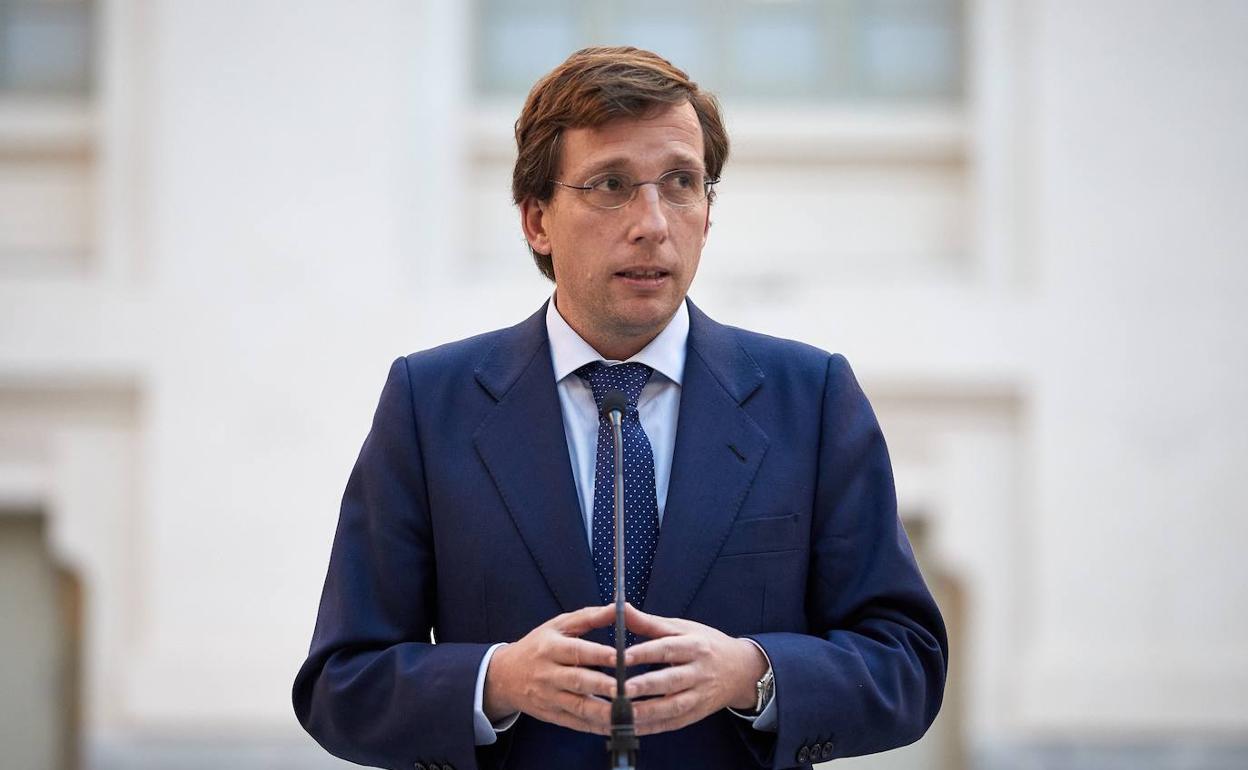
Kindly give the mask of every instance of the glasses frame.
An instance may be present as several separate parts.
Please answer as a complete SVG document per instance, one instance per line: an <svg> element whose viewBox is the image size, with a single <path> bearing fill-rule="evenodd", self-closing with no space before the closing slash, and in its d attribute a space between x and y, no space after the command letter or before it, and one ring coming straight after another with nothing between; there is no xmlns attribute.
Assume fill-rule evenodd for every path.
<svg viewBox="0 0 1248 770"><path fill-rule="evenodd" d="M580 191L590 205L602 210L618 210L631 204L636 197L638 189L643 185L652 184L656 186L656 191L660 199L669 205L678 208L685 209L693 207L710 198L711 186L721 181L718 177L707 177L704 172L694 169L674 169L653 180L631 182L629 186L631 190L628 199L617 205L611 206L603 206L588 200L588 193L595 189L593 185L575 185L551 178L547 181L569 189ZM704 178L702 184L703 189L701 198L689 203L676 203L663 196L662 182L672 175L691 172L702 174ZM613 175L632 180L628 174L612 172L608 172L594 177Z"/></svg>

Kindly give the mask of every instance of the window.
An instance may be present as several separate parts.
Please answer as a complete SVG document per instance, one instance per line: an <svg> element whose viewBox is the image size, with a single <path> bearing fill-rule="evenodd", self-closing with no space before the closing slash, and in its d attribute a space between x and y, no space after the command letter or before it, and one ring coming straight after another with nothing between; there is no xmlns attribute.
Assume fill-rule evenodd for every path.
<svg viewBox="0 0 1248 770"><path fill-rule="evenodd" d="M94 3L89 0L0 0L0 278L81 273L87 267L95 246L96 185L95 126L92 118L94 43Z"/></svg>
<svg viewBox="0 0 1248 770"><path fill-rule="evenodd" d="M89 0L8 0L0 4L0 94L67 95L80 96L90 92L92 45L92 8Z"/></svg>
<svg viewBox="0 0 1248 770"><path fill-rule="evenodd" d="M591 4L572 0L478 0L476 24L476 87L485 96L523 95L533 83L575 49L593 44L626 44L651 49L673 61L714 92L726 97L764 102L959 102L962 95L963 10L961 0L691 0L677 4L666 0L608 0Z"/></svg>

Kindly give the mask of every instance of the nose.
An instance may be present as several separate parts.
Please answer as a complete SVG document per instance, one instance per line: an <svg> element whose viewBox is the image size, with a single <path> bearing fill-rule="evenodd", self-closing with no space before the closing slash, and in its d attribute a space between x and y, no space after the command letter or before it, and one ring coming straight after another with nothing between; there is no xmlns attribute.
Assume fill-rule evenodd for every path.
<svg viewBox="0 0 1248 770"><path fill-rule="evenodd" d="M657 186L652 183L646 183L639 186L635 197L628 207L631 220L628 237L631 243L638 244L644 241L651 241L655 243L663 243L668 235L668 224L663 202L658 192Z"/></svg>

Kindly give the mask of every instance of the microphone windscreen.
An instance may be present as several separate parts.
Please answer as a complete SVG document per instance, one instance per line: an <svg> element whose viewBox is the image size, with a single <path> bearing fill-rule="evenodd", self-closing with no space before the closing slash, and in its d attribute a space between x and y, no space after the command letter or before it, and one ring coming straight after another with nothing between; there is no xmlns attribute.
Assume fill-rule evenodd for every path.
<svg viewBox="0 0 1248 770"><path fill-rule="evenodd" d="M612 390L609 391L604 395L600 410L601 416L606 416L612 411L618 410L622 417L627 411L628 400L626 395L619 390Z"/></svg>

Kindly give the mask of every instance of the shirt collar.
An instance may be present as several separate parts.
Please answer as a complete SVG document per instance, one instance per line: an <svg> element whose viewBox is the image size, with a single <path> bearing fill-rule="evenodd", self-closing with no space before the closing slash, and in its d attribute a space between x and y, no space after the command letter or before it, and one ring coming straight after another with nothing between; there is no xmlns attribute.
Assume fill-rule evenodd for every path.
<svg viewBox="0 0 1248 770"><path fill-rule="evenodd" d="M687 304L683 300L674 316L659 335L628 361L643 363L679 386L682 382L690 322ZM546 326L550 342L556 382L561 381L583 365L597 361L605 361L609 364L620 363L605 358L595 350L569 326L556 308L555 295L551 295L546 314Z"/></svg>

